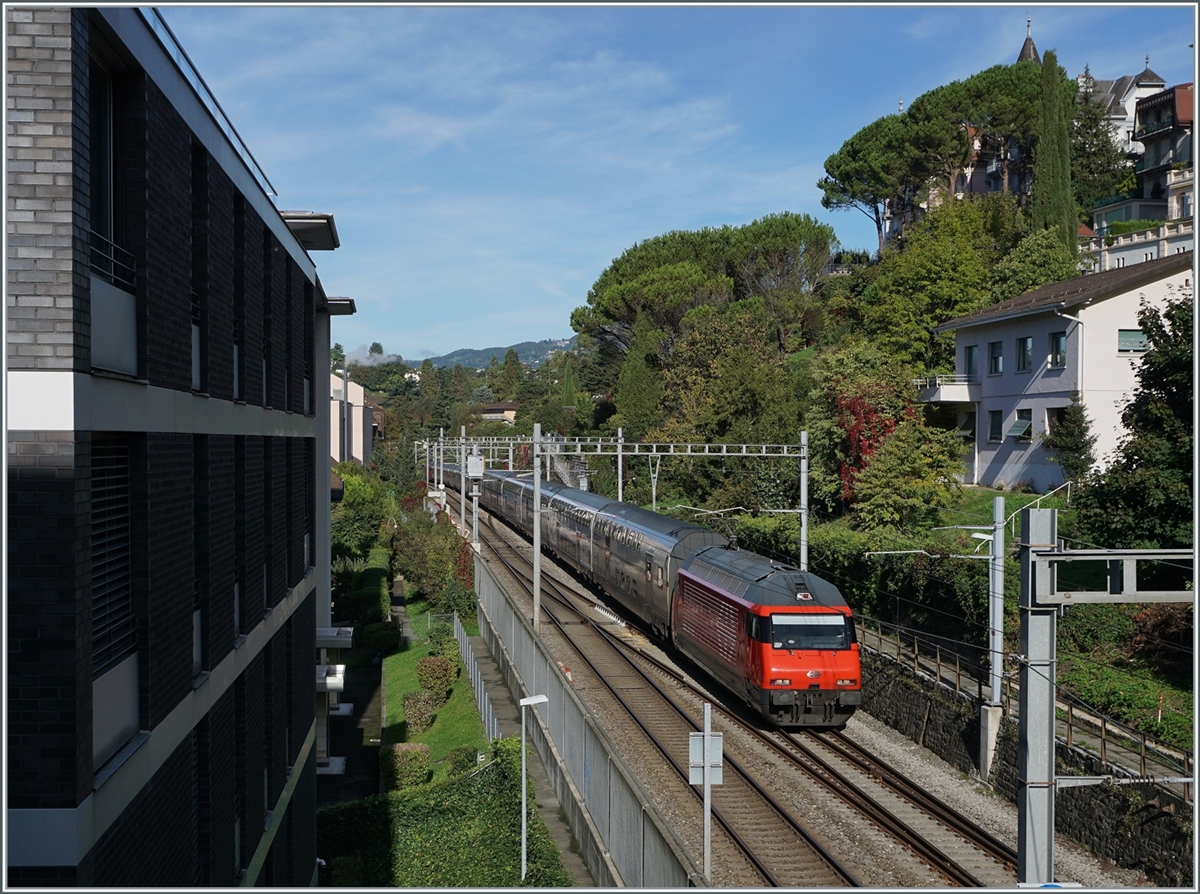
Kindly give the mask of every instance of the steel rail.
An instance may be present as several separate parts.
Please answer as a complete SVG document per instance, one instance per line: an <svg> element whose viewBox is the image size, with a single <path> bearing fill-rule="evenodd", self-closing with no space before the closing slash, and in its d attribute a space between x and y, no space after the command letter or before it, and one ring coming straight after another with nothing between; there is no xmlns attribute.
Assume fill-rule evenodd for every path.
<svg viewBox="0 0 1200 894"><path fill-rule="evenodd" d="M725 758L750 788L776 815L809 845L820 860L850 886L861 886L860 882L785 809L750 776L749 772L732 760ZM554 581L543 578L544 586L548 583L552 600L575 614L608 645L612 652L649 685L662 701L673 708L688 725L698 730L699 726L679 705L628 656L617 641L577 607L569 597L563 595ZM576 650L602 683L682 779L688 780L688 771L666 749L664 745L647 726L627 698L609 683L606 675L586 653L576 645ZM760 874L773 886L781 886L781 882L772 870L764 864L750 845L718 808L714 807L712 813L722 827ZM530 589L526 576L489 543L498 558L521 583L526 590ZM564 636L574 643L565 623L543 603L543 607ZM517 555L521 554L508 543L501 541L506 549ZM701 797L694 787L688 786L696 796Z"/></svg>

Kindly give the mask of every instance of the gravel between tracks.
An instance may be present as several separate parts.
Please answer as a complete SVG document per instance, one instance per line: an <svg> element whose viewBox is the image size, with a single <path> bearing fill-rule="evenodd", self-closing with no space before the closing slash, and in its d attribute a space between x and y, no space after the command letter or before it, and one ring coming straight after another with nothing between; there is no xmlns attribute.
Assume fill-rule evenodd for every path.
<svg viewBox="0 0 1200 894"><path fill-rule="evenodd" d="M968 777L930 752L863 712L858 712L846 727L847 734L976 824L1015 847L1017 839L1017 807L977 780ZM1055 841L1055 880L1075 882L1089 888L1152 886L1138 871L1122 869L1099 859L1078 845L1059 835Z"/></svg>

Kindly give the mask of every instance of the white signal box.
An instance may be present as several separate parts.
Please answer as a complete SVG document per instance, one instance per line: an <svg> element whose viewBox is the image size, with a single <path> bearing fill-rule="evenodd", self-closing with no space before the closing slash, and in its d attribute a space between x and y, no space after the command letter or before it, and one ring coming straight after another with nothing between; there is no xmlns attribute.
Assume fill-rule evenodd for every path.
<svg viewBox="0 0 1200 894"><path fill-rule="evenodd" d="M698 785L706 783L704 758L705 732L691 732L689 736L689 784ZM710 733L708 735L709 742L708 751L708 785L719 785L723 783L723 733Z"/></svg>
<svg viewBox="0 0 1200 894"><path fill-rule="evenodd" d="M467 477L471 479L481 479L484 474L484 457L481 455L467 455Z"/></svg>

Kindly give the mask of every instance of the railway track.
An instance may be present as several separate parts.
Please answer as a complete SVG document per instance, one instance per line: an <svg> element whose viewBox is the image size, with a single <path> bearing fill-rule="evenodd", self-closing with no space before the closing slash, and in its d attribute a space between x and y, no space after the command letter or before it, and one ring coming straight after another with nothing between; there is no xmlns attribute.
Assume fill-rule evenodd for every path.
<svg viewBox="0 0 1200 894"><path fill-rule="evenodd" d="M858 880L792 815L794 814L734 761L726 760L725 784L713 792L712 817L721 834L713 836L712 863L721 863L736 876L735 885L799 887L859 886ZM688 735L698 727L668 692L640 667L635 653L589 617L594 606L580 603L548 577L543 577L544 612L569 641L596 681L607 688L616 709L624 712L643 734L648 746L658 751L669 768L680 802L699 802L700 792L688 783ZM527 559L503 540L489 543L495 555L517 580L532 590L523 566Z"/></svg>
<svg viewBox="0 0 1200 894"><path fill-rule="evenodd" d="M593 599L570 593L543 573L543 607L579 657L574 667L588 666L596 681L608 689L615 709L629 715L650 747L674 770L676 788L686 784L687 741L703 702L712 702L725 731L727 783L713 789L714 824L722 833L719 846L714 835L713 861L736 864L733 884L804 886L858 884L858 880L798 818L804 809L788 806L789 797L797 798L795 780L802 775L822 791L826 804L831 798L847 805L906 850L930 877L930 885L1011 887L1015 880L1016 851L969 821L838 732L792 734L778 729L761 729L761 720L721 704L672 664L657 657L633 633L610 634L616 616ZM491 550L529 592L529 548L518 548L480 526ZM797 838L804 840L806 857L797 863ZM700 801L699 789L687 786L692 795L683 800ZM811 796L798 800L811 810ZM586 642L577 641L586 629Z"/></svg>

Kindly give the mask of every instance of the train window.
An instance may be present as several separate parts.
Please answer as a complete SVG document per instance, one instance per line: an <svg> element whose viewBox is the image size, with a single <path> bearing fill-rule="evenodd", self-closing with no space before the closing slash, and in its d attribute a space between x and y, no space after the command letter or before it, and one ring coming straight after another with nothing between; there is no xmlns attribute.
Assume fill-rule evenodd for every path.
<svg viewBox="0 0 1200 894"><path fill-rule="evenodd" d="M761 642L766 641L764 634L765 619L760 618L752 614L747 613L746 618L746 634L748 638Z"/></svg>
<svg viewBox="0 0 1200 894"><path fill-rule="evenodd" d="M850 621L840 614L772 614L770 618L771 634L770 642L776 649L846 649L853 640L852 629L848 629Z"/></svg>

